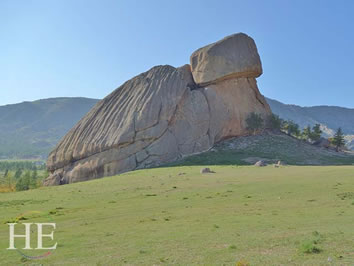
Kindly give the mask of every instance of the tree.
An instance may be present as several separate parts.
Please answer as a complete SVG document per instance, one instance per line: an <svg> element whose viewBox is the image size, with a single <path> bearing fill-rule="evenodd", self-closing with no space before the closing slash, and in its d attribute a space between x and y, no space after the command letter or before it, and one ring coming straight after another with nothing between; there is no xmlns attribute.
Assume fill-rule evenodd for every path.
<svg viewBox="0 0 354 266"><path fill-rule="evenodd" d="M38 174L36 168L32 173L29 183L29 188L32 189L37 187L37 182Z"/></svg>
<svg viewBox="0 0 354 266"><path fill-rule="evenodd" d="M285 120L282 125L282 131L283 131L287 134L289 135L288 126L289 128L289 121Z"/></svg>
<svg viewBox="0 0 354 266"><path fill-rule="evenodd" d="M303 129L302 136L307 142L310 138L311 140L312 133L310 125L307 126L307 127Z"/></svg>
<svg viewBox="0 0 354 266"><path fill-rule="evenodd" d="M21 177L22 173L22 169L20 168L18 168L15 173L14 178L17 180Z"/></svg>
<svg viewBox="0 0 354 266"><path fill-rule="evenodd" d="M7 186L9 191L13 191L14 185L13 175L8 171L7 171L5 176L4 177L4 181L6 185Z"/></svg>
<svg viewBox="0 0 354 266"><path fill-rule="evenodd" d="M263 120L260 114L258 114L253 112L247 117L246 121L247 125L247 130L248 130L254 134L263 127Z"/></svg>
<svg viewBox="0 0 354 266"><path fill-rule="evenodd" d="M338 128L338 129L332 140L332 142L336 147L336 151L338 152L340 147L344 146L345 142L344 137L344 135L341 128Z"/></svg>
<svg viewBox="0 0 354 266"><path fill-rule="evenodd" d="M9 171L10 170L6 169L4 175L3 174L4 180L8 175Z"/></svg>
<svg viewBox="0 0 354 266"><path fill-rule="evenodd" d="M283 130L287 132L286 133L290 136L292 135L297 137L300 136L300 132L299 125L290 120L289 121L285 121L283 125Z"/></svg>
<svg viewBox="0 0 354 266"><path fill-rule="evenodd" d="M313 131L311 135L310 134L310 138L312 141L316 141L320 140L322 132L322 130L320 128L320 124L315 124L312 129Z"/></svg>
<svg viewBox="0 0 354 266"><path fill-rule="evenodd" d="M267 127L273 130L275 130L280 131L282 127L283 122L284 122L279 116L272 113L272 114L267 117Z"/></svg>
<svg viewBox="0 0 354 266"><path fill-rule="evenodd" d="M27 190L30 188L31 175L30 171L26 171L26 173L17 181L16 186L16 191L20 191Z"/></svg>

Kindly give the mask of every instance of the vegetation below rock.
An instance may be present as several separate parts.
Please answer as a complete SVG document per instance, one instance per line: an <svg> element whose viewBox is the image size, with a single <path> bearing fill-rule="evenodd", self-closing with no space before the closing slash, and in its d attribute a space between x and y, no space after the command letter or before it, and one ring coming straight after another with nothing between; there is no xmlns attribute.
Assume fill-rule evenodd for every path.
<svg viewBox="0 0 354 266"><path fill-rule="evenodd" d="M218 165L248 165L262 159L270 163L274 163L280 160L287 164L294 165L350 165L354 164L354 153L350 152L337 152L324 148L314 146L305 141L300 140L282 133L279 134L266 131L259 135L242 137L230 139L216 145L214 148L207 152L185 158L169 165L203 165L207 164Z"/></svg>

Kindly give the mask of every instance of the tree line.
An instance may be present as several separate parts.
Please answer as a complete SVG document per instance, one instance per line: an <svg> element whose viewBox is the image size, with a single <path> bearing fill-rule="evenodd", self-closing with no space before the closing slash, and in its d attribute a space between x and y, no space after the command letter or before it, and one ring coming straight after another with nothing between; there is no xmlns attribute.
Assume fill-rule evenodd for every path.
<svg viewBox="0 0 354 266"><path fill-rule="evenodd" d="M315 143L321 139L322 130L320 128L320 124L316 124L312 127L309 125L302 130L301 130L299 125L292 121L288 120L281 119L278 115L272 114L263 119L261 115L253 112L246 118L247 129L250 133L255 134L263 129L268 129L276 131L280 131L286 133L287 135L295 137L299 139L307 141L311 143ZM338 128L334 136L328 140L336 149L338 151L345 146L344 135L341 128Z"/></svg>
<svg viewBox="0 0 354 266"><path fill-rule="evenodd" d="M40 187L44 178L48 176L48 174L45 169L45 164L39 164L35 162L31 161L0 161L0 192L22 191Z"/></svg>
<svg viewBox="0 0 354 266"><path fill-rule="evenodd" d="M7 170L12 171L16 171L17 169L30 170L44 170L47 168L46 167L45 163L42 163L38 161L30 161L22 160L24 161L19 161L3 160L5 161L0 161L0 171L5 171Z"/></svg>

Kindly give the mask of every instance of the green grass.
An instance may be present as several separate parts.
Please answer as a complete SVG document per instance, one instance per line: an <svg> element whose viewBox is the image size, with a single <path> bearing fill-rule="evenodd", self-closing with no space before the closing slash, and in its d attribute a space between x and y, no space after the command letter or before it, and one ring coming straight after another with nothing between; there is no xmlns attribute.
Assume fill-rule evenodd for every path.
<svg viewBox="0 0 354 266"><path fill-rule="evenodd" d="M210 166L216 174L199 174L200 166L170 167L136 171L112 177L64 186L43 188L30 191L0 194L0 265L34 264L55 265L207 265L257 265L328 265L328 257L333 265L349 265L354 263L354 204L354 166L290 166L278 167L228 166ZM58 243L58 249L48 258L37 261L24 261L16 251L7 251L8 243L8 221L29 222L54 221L57 225L54 238ZM23 240L16 240L18 247L23 245ZM34 251L28 255L38 254Z"/></svg>

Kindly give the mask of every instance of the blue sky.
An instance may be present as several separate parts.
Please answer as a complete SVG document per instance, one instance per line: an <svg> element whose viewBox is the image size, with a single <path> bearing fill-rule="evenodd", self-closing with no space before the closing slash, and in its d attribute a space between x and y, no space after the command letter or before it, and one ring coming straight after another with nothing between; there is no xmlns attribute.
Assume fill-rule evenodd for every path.
<svg viewBox="0 0 354 266"><path fill-rule="evenodd" d="M285 0L273 1L221 1L180 1L152 0L148 1L70 0L0 0L0 105L44 98L64 96L79 96L95 98L103 98L125 81L155 65L167 64L178 66L188 63L190 54L196 49L236 32L245 32L255 39L262 60L264 73L258 80L259 88L264 95L284 102L308 106L313 105L338 105L354 108L354 66L354 1L300 1L289 1Z"/></svg>

